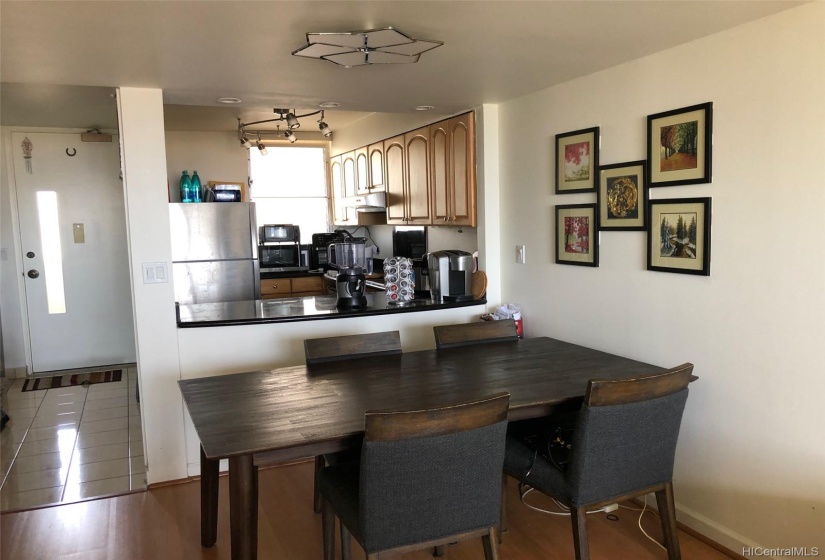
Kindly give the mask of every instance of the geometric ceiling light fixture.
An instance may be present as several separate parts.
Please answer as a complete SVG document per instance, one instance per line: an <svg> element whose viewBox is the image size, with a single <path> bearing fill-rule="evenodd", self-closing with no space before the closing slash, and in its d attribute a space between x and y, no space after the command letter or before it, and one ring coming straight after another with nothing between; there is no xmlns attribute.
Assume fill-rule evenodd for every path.
<svg viewBox="0 0 825 560"><path fill-rule="evenodd" d="M332 131L329 126L324 120L324 111L320 110L304 114L296 114L294 110L288 109L275 108L273 111L277 116L276 118L245 123L238 119L238 136L241 146L245 148L250 148L251 144L247 138L251 135L257 135L258 139L257 145L262 154L266 154L265 148L261 149L262 144L261 139L261 135L274 135L278 138L283 138L287 140L291 143L295 143L298 140L293 131L301 127L299 119L320 114L320 118L317 122L319 131L328 138L332 135ZM246 128L258 124L269 123L273 122L280 123L285 123L286 129L285 133L280 131L280 124L277 124L277 131L265 130L250 130Z"/></svg>
<svg viewBox="0 0 825 560"><path fill-rule="evenodd" d="M391 27L379 29L341 33L306 33L307 44L291 53L296 56L325 60L341 66L348 67L376 64L407 64L417 62L421 54L444 44L440 41L417 40Z"/></svg>

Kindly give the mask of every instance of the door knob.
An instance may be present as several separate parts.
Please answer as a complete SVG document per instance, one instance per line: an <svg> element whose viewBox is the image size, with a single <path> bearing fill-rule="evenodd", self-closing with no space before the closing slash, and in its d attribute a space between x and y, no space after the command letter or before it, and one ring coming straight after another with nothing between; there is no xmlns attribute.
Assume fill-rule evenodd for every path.
<svg viewBox="0 0 825 560"><path fill-rule="evenodd" d="M34 279L38 278L40 274L38 270L32 269L27 272L28 277Z"/></svg>

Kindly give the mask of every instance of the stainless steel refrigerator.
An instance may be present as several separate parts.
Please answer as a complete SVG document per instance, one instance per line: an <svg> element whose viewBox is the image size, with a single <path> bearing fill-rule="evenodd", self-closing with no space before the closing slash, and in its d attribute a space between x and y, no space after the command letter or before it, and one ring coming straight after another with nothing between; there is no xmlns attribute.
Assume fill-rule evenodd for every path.
<svg viewBox="0 0 825 560"><path fill-rule="evenodd" d="M176 301L181 304L224 302L260 299L259 262L257 258L257 223L254 203L230 202L226 203L173 203L169 204L172 245L173 275Z"/></svg>

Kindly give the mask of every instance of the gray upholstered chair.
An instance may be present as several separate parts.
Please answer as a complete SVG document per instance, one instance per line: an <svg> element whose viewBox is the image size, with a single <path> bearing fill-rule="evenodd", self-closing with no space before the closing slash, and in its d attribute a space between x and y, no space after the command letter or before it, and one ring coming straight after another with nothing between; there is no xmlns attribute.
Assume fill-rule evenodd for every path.
<svg viewBox="0 0 825 560"><path fill-rule="evenodd" d="M497 321L479 321L461 324L433 326L436 343L436 349L442 349L462 346L500 342L513 342L518 341L514 319L508 319Z"/></svg>
<svg viewBox="0 0 825 560"><path fill-rule="evenodd" d="M311 367L324 363L399 354L402 353L399 330L371 333L311 339L304 340L305 356L307 365ZM321 503L317 479L319 470L328 464L357 458L358 450L351 452L345 451L338 454L331 454L319 455L315 457L314 509L316 513L320 512ZM316 372L322 370L315 368Z"/></svg>
<svg viewBox="0 0 825 560"><path fill-rule="evenodd" d="M655 492L669 560L678 560L680 556L676 525L672 482L673 464L682 415L688 395L688 383L695 379L692 364L684 364L660 374L621 380L590 380L574 429L569 463L563 471L518 438L508 434L504 472L524 483L558 500L570 508L576 560L589 559L586 519L587 511L639 495Z"/></svg>
<svg viewBox="0 0 825 560"><path fill-rule="evenodd" d="M350 559L350 536L354 536L364 549L368 560L377 560L386 551L398 552L427 547L439 547L459 539L482 536L486 560L498 559L498 530L500 510L501 477L510 394L502 393L479 400L426 410L389 412L366 412L365 431L360 463L339 464L322 469L318 480L323 502L324 559L331 560L335 557L335 516L341 520L342 559Z"/></svg>

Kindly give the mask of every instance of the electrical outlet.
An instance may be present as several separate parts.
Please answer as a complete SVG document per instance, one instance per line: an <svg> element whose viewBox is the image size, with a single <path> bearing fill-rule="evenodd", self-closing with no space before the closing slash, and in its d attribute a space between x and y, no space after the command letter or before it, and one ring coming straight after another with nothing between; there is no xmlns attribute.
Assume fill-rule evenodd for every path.
<svg viewBox="0 0 825 560"><path fill-rule="evenodd" d="M526 252L525 245L516 245L516 264L525 264L526 260Z"/></svg>

